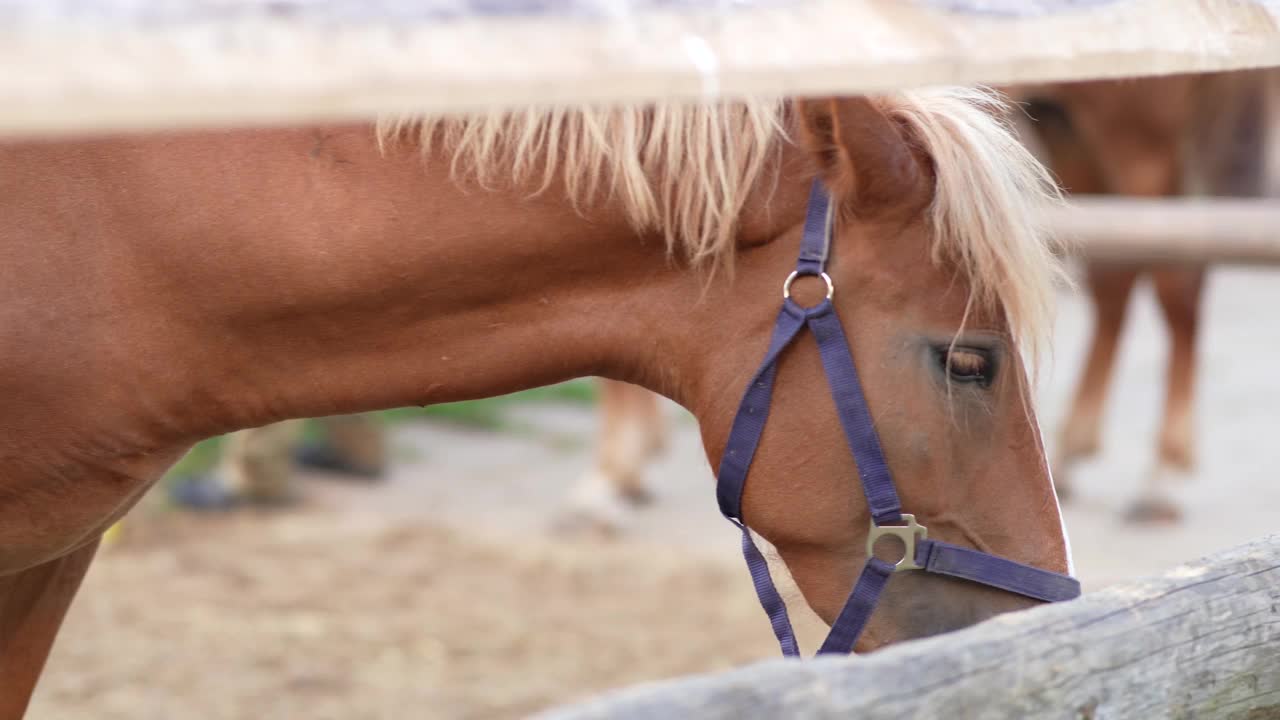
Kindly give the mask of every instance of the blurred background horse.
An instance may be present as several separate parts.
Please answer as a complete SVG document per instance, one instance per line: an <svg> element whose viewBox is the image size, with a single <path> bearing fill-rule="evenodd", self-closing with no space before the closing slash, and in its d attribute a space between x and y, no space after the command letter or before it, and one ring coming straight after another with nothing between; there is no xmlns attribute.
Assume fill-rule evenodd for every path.
<svg viewBox="0 0 1280 720"><path fill-rule="evenodd" d="M1020 118L1025 140L1053 170L1067 193L1124 195L1139 197L1216 196L1256 197L1274 192L1277 124L1280 118L1275 70L1056 84L1011 89L1014 96L1026 103L1027 114ZM1185 266L1083 261L1083 284L1094 306L1093 334L1071 408L1058 436L1053 466L1060 495L1071 495L1075 465L1100 451L1105 405L1122 332L1136 284L1148 277L1163 315L1169 338L1163 412L1153 463L1139 495L1125 512L1135 522L1172 522L1182 514L1175 492L1195 467L1197 447L1194 406L1201 303L1208 268L1202 265Z"/></svg>

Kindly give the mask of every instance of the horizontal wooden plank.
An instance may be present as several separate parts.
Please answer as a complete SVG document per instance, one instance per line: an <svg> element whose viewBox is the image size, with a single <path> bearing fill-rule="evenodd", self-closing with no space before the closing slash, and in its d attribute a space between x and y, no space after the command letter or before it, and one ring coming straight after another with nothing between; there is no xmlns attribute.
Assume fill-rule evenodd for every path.
<svg viewBox="0 0 1280 720"><path fill-rule="evenodd" d="M368 118L386 111L456 112L523 105L644 101L718 96L849 93L948 83L1008 83L1280 65L1280 0L671 0L0 0L0 133L37 133Z"/></svg>
<svg viewBox="0 0 1280 720"><path fill-rule="evenodd" d="M1069 205L1048 210L1048 221L1053 233L1063 242L1065 251L1098 261L1186 264L1202 263L1256 265L1280 265L1280 200L1215 198L1157 199L1076 196Z"/></svg>
<svg viewBox="0 0 1280 720"><path fill-rule="evenodd" d="M804 661L769 661L726 673L681 679L605 696L584 704L545 713L542 720L697 718L701 720L759 720L780 718L884 720L977 718L997 719L1178 718L1237 720L1280 717L1280 538L1279 534L1175 569L1162 577L1111 587L1071 602L1003 616L957 633L903 644L868 656Z"/></svg>

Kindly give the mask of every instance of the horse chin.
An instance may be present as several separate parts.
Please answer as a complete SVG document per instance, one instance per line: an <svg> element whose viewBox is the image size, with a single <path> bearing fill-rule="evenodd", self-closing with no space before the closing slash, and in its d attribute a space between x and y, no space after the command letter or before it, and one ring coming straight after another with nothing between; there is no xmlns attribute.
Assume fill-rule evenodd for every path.
<svg viewBox="0 0 1280 720"><path fill-rule="evenodd" d="M857 647L858 652L866 652L899 642L938 635L966 628L998 615L1041 605L1038 601L965 581L924 573L908 572L894 575L883 595L866 633Z"/></svg>

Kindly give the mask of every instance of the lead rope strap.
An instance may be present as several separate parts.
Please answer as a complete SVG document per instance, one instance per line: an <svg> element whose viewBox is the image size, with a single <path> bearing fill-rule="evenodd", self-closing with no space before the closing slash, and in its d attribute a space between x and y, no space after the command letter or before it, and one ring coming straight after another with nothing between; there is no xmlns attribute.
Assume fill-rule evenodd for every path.
<svg viewBox="0 0 1280 720"><path fill-rule="evenodd" d="M804 320L784 310L779 314L765 359L748 386L731 429L718 472L717 497L722 513L741 530L743 554L758 598L768 616L784 656L798 657L800 653L785 605L772 580L766 560L754 543L750 530L741 521L741 500L747 474L765 425L770 405L779 354L797 337Z"/></svg>
<svg viewBox="0 0 1280 720"><path fill-rule="evenodd" d="M779 643L782 654L787 657L800 657L800 652L789 617L786 605L774 585L766 560L752 539L750 530L743 524L735 521L742 534L742 549L757 596L769 619L775 636Z"/></svg>
<svg viewBox="0 0 1280 720"><path fill-rule="evenodd" d="M836 622L832 624L831 630L819 650L817 654L848 654L853 648L869 620L890 577L894 572L894 566L873 556L866 563Z"/></svg>

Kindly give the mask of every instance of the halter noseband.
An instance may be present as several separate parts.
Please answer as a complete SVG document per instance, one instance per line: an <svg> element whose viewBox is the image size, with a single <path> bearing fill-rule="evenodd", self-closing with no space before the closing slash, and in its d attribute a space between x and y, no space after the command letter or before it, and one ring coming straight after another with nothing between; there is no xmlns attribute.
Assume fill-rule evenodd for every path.
<svg viewBox="0 0 1280 720"><path fill-rule="evenodd" d="M718 472L717 497L722 514L742 530L742 548L759 600L769 617L784 656L800 655L785 605L773 583L766 562L742 519L741 506L746 477L767 420L780 355L807 326L814 335L847 444L853 454L871 516L866 563L819 653L850 653L871 615L891 575L897 571L920 570L967 580L1046 602L1069 600L1080 596L1080 585L1074 578L967 548L928 538L927 528L918 524L914 516L902 512L901 504L861 388L851 351L831 300L835 285L824 271L830 242L831 218L828 195L820 180L813 181L798 262L784 283L783 302L765 358L746 390L733 423ZM807 275L821 277L827 284L826 299L811 308L801 307L790 298L790 287L795 278ZM883 536L896 536L906 548L902 559L894 565L874 557L872 547Z"/></svg>

